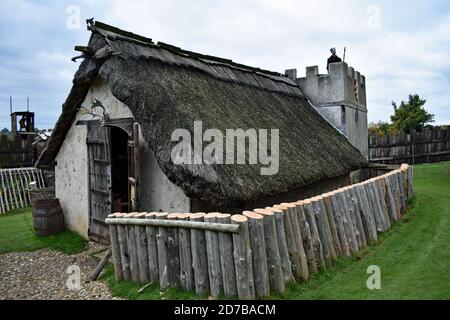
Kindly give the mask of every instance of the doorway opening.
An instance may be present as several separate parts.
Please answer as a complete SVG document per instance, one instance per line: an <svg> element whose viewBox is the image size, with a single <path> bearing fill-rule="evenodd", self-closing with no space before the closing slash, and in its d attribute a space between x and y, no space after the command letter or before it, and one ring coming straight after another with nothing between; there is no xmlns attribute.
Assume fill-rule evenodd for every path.
<svg viewBox="0 0 450 320"><path fill-rule="evenodd" d="M112 212L129 212L130 210L128 187L128 175L129 177L128 168L129 164L128 143L128 134L120 128L116 127L110 127L111 155L111 196Z"/></svg>

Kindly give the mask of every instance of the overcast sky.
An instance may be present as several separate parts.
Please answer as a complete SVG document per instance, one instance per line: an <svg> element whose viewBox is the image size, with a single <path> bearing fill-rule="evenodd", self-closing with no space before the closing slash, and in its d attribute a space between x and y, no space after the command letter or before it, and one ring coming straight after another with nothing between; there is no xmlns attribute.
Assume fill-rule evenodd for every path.
<svg viewBox="0 0 450 320"><path fill-rule="evenodd" d="M73 76L79 64L69 60L78 53L73 50L74 45L86 45L90 35L85 26L85 18L92 18L161 41L186 49L228 58L241 63L281 72L289 68L297 68L299 75L304 75L305 66L319 65L319 72L324 73L330 46L338 48L338 55L342 56L343 46L347 47L346 62L366 76L369 121L388 120L392 112L391 101L406 100L409 93L417 93L427 99L426 108L435 114L437 124L450 124L450 8L448 0L408 1L309 1L307 5L303 1L267 0L212 1L200 0L131 1L109 0L92 1L60 0L34 1L0 0L0 128L9 127L9 94L13 95L14 109L18 111L26 106L26 96L30 97L31 109L36 112L36 123L39 128L52 128L59 115L62 105L70 89Z"/></svg>

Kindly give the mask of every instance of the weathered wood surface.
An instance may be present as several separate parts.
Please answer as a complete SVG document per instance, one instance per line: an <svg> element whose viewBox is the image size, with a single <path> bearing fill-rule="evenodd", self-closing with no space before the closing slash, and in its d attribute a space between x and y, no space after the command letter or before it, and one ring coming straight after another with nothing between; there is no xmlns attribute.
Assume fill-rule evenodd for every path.
<svg viewBox="0 0 450 320"><path fill-rule="evenodd" d="M292 228L300 262L300 277L306 282L309 278L309 273L306 253L304 248L300 225L296 208L296 205L292 203L282 203L281 205L288 208L288 212L292 226Z"/></svg>
<svg viewBox="0 0 450 320"><path fill-rule="evenodd" d="M303 201L303 206L305 215L308 223L310 227L311 235L312 241L313 239L314 256L316 260L316 264L318 268L325 268L325 261L320 237L315 218L314 209L310 199L309 201L308 199Z"/></svg>
<svg viewBox="0 0 450 320"><path fill-rule="evenodd" d="M361 218L361 222L363 227L366 240L366 244L369 244L377 240L377 233L376 228L371 211L370 207L363 191L364 189L362 185L356 184L354 187L354 194L358 202L359 206L359 213Z"/></svg>
<svg viewBox="0 0 450 320"><path fill-rule="evenodd" d="M24 208L31 204L30 187L30 183L34 181L36 182L35 186L37 190L45 188L45 183L42 172L40 169L24 167L24 168L0 169L0 214L6 213L11 210L15 209Z"/></svg>
<svg viewBox="0 0 450 320"><path fill-rule="evenodd" d="M191 247L191 243L190 230L186 228L178 228L179 243L180 263L180 282L181 286L184 291L192 291L195 289L194 276ZM184 221L190 218L191 214L187 213L178 215L178 220Z"/></svg>
<svg viewBox="0 0 450 320"><path fill-rule="evenodd" d="M367 180L369 181L362 182L364 183L362 184L365 189L367 196L371 206L377 230L377 232L381 232L385 231L385 227L382 220L381 215L382 217L382 212L380 204L378 200L377 201L378 195L376 191L372 182L372 181Z"/></svg>
<svg viewBox="0 0 450 320"><path fill-rule="evenodd" d="M399 215L396 210L395 200L394 196L393 187L391 181L391 177L386 175L383 179L383 186L385 189L385 194L387 207L389 214L390 218L394 221L398 221Z"/></svg>
<svg viewBox="0 0 450 320"><path fill-rule="evenodd" d="M264 234L265 244L267 263L270 291L278 293L283 293L285 290L285 281L283 278L283 274L281 260L277 238L275 219L274 213L266 209L255 209L254 211L264 216L263 222L264 226Z"/></svg>
<svg viewBox="0 0 450 320"><path fill-rule="evenodd" d="M338 204L341 209L341 213L343 218L343 222L349 245L350 250L352 254L358 252L359 248L355 229L353 224L353 220L350 212L351 208L348 203L344 191L342 188L335 192L335 194Z"/></svg>
<svg viewBox="0 0 450 320"><path fill-rule="evenodd" d="M149 264L149 273L150 281L154 283L159 283L159 272L158 257L157 236L158 228L150 225L145 226L147 241L147 245ZM145 219L154 219L156 215L156 212L152 212L145 215Z"/></svg>
<svg viewBox="0 0 450 320"><path fill-rule="evenodd" d="M223 292L226 297L232 297L237 296L236 275L233 254L233 239L231 233L219 232L219 246L220 260L223 283ZM224 224L231 224L231 214L221 214L216 217L218 222Z"/></svg>
<svg viewBox="0 0 450 320"><path fill-rule="evenodd" d="M109 227L110 234L110 238L112 253L113 261L114 265L115 277L116 280L122 280L123 278L123 270L120 252L119 238L118 233L118 227L119 226L110 224ZM120 217L120 213L116 213L108 215L109 218L113 218Z"/></svg>
<svg viewBox="0 0 450 320"><path fill-rule="evenodd" d="M244 211L243 214L248 220L250 242L252 253L252 261L255 292L256 297L264 297L268 296L270 292L269 283L269 278L266 251L266 246L265 242L263 216L255 212L249 211Z"/></svg>
<svg viewBox="0 0 450 320"><path fill-rule="evenodd" d="M352 202L354 210L353 213L355 218L356 226L357 229L360 235L361 245L359 246L363 248L367 246L367 239L362 221L361 212L361 208L362 204L359 202L356 194L355 187L351 186L347 188L347 190Z"/></svg>
<svg viewBox="0 0 450 320"><path fill-rule="evenodd" d="M298 219L302 236L304 250L307 258L308 268L309 272L313 273L318 271L317 266L314 250L314 246L312 237L309 225L307 221L303 207L303 203L300 201L296 203Z"/></svg>
<svg viewBox="0 0 450 320"><path fill-rule="evenodd" d="M158 262L159 278L159 283L162 290L168 289L171 285L171 280L172 278L170 274L169 263L168 235L168 231L166 227L158 227L156 239L157 239ZM168 213L161 213L155 213L155 218L160 220L167 219Z"/></svg>
<svg viewBox="0 0 450 320"><path fill-rule="evenodd" d="M329 192L329 197L333 213L333 216L342 252L345 256L350 257L351 255L350 245L345 228L344 222L344 218L341 212L341 208L339 205L337 197L334 192Z"/></svg>
<svg viewBox="0 0 450 320"><path fill-rule="evenodd" d="M209 282L208 267L206 247L205 231L198 229L190 229L191 241L191 245L193 265L195 286L195 291L197 294L204 295L209 293ZM199 222L204 220L205 213L195 213L190 216L190 221Z"/></svg>
<svg viewBox="0 0 450 320"><path fill-rule="evenodd" d="M139 271L140 283L148 283L150 280L150 273L148 253L147 239L146 230L144 226L135 226L135 232L137 248ZM139 219L145 219L147 212L139 213L133 217Z"/></svg>
<svg viewBox="0 0 450 320"><path fill-rule="evenodd" d="M264 298L271 293L284 293L287 283L295 279L305 281L309 279L310 273L329 266L341 255L350 256L378 239L378 233L389 229L405 210L412 193L412 171L408 165L371 179L303 200L292 203L285 203L251 211L246 211L241 215L210 213L183 214L179 213L114 213L106 219L110 229L111 251L116 269L116 278L146 283L160 283L161 290L180 285L183 290L216 297L223 293L227 297L237 296L242 299Z"/></svg>
<svg viewBox="0 0 450 320"><path fill-rule="evenodd" d="M231 218L231 222L240 226L240 233L233 233L233 238L234 256L236 275L238 297L241 299L255 299L255 292L252 259L252 255L247 217L240 215L233 215Z"/></svg>
<svg viewBox="0 0 450 320"><path fill-rule="evenodd" d="M122 268L123 279L130 282L131 278L130 258L129 256L127 238L127 226L125 225L117 225L117 229L119 245L121 262ZM127 214L125 213L121 213L114 218L121 218Z"/></svg>
<svg viewBox="0 0 450 320"><path fill-rule="evenodd" d="M387 135L383 136L373 135L369 136L369 161L386 164L396 164L407 163L411 164L426 163L450 160L450 126L437 126L432 128L425 128L419 132L412 130L409 134L401 133L394 135Z"/></svg>
<svg viewBox="0 0 450 320"><path fill-rule="evenodd" d="M239 232L239 225L231 225L215 223L206 223L195 221L187 221L160 219L148 220L134 219L130 218L114 219L110 219L108 218L104 221L108 224L119 224L128 225L132 224L136 225L149 226L161 227L172 228L184 228L215 231L236 233Z"/></svg>
<svg viewBox="0 0 450 320"><path fill-rule="evenodd" d="M330 228L335 255L334 254L334 258L335 260L338 256L342 255L342 251L336 226L336 224L333 215L333 209L331 203L330 195L327 193L321 196L325 209L327 215L328 223Z"/></svg>
<svg viewBox="0 0 450 320"><path fill-rule="evenodd" d="M283 215L284 215L283 211L280 209L272 207L266 207L266 209L273 213L275 217L275 224L277 240L278 248L280 256L282 270L284 282L288 283L295 280L292 272L292 264L290 260L289 254L289 250L287 245L287 241L285 232Z"/></svg>
<svg viewBox="0 0 450 320"><path fill-rule="evenodd" d="M283 213L283 222L286 240L289 256L290 262L291 260L291 265L292 273L295 279L301 279L301 266L299 250L297 247L297 241L295 240L294 233L290 216L288 213L288 208L284 206L280 205L275 205L274 208L282 209Z"/></svg>
<svg viewBox="0 0 450 320"><path fill-rule="evenodd" d="M171 287L176 287L180 282L180 258L179 251L180 253L179 245L178 228L172 228L167 228L168 242L168 248L169 270L169 279ZM172 213L167 215L167 219L170 221L176 221L178 218L178 213Z"/></svg>
<svg viewBox="0 0 450 320"><path fill-rule="evenodd" d="M135 232L136 226L134 225L127 225L127 241L129 258L130 262L131 280L134 282L140 282L140 276L138 258L136 231ZM128 218L133 217L139 213L133 212L128 214L123 217Z"/></svg>
<svg viewBox="0 0 450 320"><path fill-rule="evenodd" d="M107 250L104 256L100 261L98 265L97 265L90 278L91 281L96 281L107 264L112 255L112 246L110 245Z"/></svg>
<svg viewBox="0 0 450 320"><path fill-rule="evenodd" d="M214 231L210 231L206 230L205 232L206 244L206 248L208 264L208 269L210 288L210 295L214 297L218 297L223 289L220 256L219 244L219 240L218 233ZM217 222L216 218L219 213L209 213L204 216L204 222L214 223Z"/></svg>

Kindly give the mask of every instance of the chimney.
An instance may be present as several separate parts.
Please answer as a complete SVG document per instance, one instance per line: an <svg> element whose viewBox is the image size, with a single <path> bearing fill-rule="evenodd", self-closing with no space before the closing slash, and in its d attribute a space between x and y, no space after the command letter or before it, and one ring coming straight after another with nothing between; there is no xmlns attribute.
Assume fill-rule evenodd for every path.
<svg viewBox="0 0 450 320"><path fill-rule="evenodd" d="M286 70L285 71L285 76L294 81L297 79L297 70L295 69L288 69Z"/></svg>

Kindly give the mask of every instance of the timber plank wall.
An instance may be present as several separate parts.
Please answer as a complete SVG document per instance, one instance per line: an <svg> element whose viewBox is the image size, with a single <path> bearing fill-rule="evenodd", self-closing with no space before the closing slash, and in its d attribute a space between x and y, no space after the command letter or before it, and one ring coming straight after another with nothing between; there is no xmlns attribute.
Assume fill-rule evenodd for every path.
<svg viewBox="0 0 450 320"><path fill-rule="evenodd" d="M32 144L34 140L34 135L8 134L0 134L0 168L10 168L29 167L33 166L32 148Z"/></svg>
<svg viewBox="0 0 450 320"><path fill-rule="evenodd" d="M311 275L321 269L328 269L339 256L350 257L378 239L379 233L387 231L404 213L413 194L412 184L413 174L411 165L403 164L390 171L376 169L380 175L348 186L307 199L295 202L276 204L270 207L256 209L233 215L218 213L116 213L108 216L106 222L109 226L116 280L126 280L146 284L150 282L159 283L160 288L180 287L184 290L215 297L220 295L250 299L266 297L272 293L284 293L287 283L294 281L308 281Z"/></svg>
<svg viewBox="0 0 450 320"><path fill-rule="evenodd" d="M436 162L450 160L450 125L437 127L426 128L419 132L412 130L410 134L387 135L383 136L373 135L369 136L369 161L377 163L390 164L397 164L406 163L410 164Z"/></svg>

